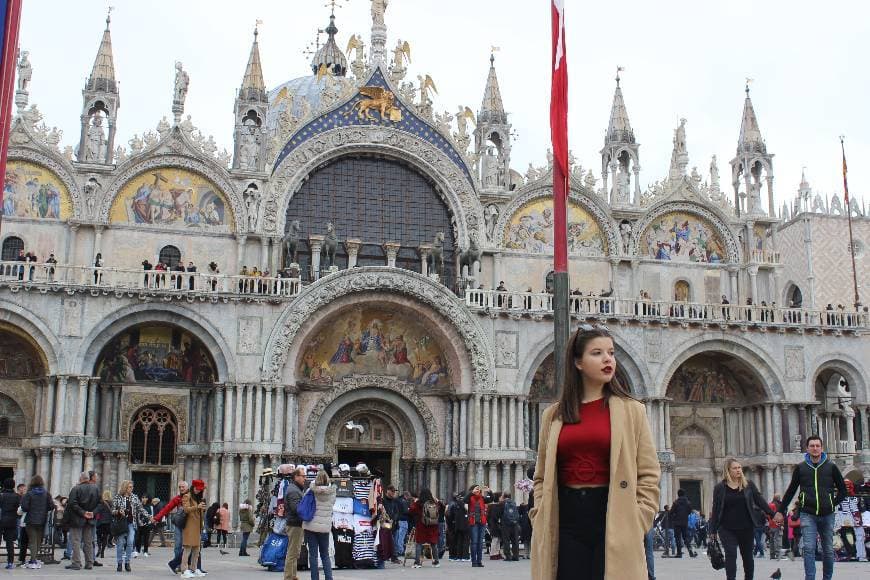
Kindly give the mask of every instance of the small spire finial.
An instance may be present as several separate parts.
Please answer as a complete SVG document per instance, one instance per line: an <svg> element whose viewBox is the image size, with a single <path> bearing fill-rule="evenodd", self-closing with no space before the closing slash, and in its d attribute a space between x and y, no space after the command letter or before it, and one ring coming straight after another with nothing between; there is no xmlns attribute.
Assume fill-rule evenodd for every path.
<svg viewBox="0 0 870 580"><path fill-rule="evenodd" d="M111 19L111 13L114 9L114 6L109 6L107 10L106 25L106 26L108 30Z"/></svg>
<svg viewBox="0 0 870 580"><path fill-rule="evenodd" d="M620 72L622 72L626 69L622 66L617 65L616 73L616 77L615 77L617 88L621 87L620 86L620 82L621 78L620 76Z"/></svg>
<svg viewBox="0 0 870 580"><path fill-rule="evenodd" d="M754 80L753 78L747 77L746 77L745 82L745 91L748 98L750 90L750 85Z"/></svg>
<svg viewBox="0 0 870 580"><path fill-rule="evenodd" d="M256 19L255 22L255 26L253 34L254 34L254 39L255 43L257 41L259 24L260 25L264 22L260 19Z"/></svg>
<svg viewBox="0 0 870 580"><path fill-rule="evenodd" d="M495 52L496 52L500 51L500 47L496 46L492 45L494 46L491 46L491 51L490 60L491 66L494 66L495 56Z"/></svg>

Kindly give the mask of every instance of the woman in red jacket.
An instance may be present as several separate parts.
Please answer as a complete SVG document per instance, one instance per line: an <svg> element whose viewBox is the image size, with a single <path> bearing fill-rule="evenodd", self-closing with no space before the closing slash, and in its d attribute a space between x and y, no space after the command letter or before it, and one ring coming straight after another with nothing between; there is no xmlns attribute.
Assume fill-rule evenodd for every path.
<svg viewBox="0 0 870 580"><path fill-rule="evenodd" d="M467 505L468 521L471 539L471 553L472 567L483 567L482 558L484 537L487 524L487 509L486 502L479 485L474 485L471 489L466 501Z"/></svg>
<svg viewBox="0 0 870 580"><path fill-rule="evenodd" d="M424 488L420 492L418 499L411 506L408 513L416 520L415 531L416 552L413 568L421 568L421 561L423 544L430 544L433 561L433 567L440 567L438 557L439 525L438 526L439 515L443 513L443 505L440 501L436 500L429 489Z"/></svg>

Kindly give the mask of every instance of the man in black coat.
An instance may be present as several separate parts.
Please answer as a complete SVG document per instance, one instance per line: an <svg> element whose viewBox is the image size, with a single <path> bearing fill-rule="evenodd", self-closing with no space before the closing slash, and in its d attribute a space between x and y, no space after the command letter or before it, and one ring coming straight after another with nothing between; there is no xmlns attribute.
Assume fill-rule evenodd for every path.
<svg viewBox="0 0 870 580"><path fill-rule="evenodd" d="M84 472L80 475L79 482L70 492L65 513L65 519L68 526L72 544L72 563L66 567L67 569L78 570L82 569L81 553L84 552L85 565L83 569L92 570L94 563L94 511L101 501L100 492L96 484L90 482L90 476L88 472Z"/></svg>
<svg viewBox="0 0 870 580"><path fill-rule="evenodd" d="M698 555L692 551L688 530L688 519L692 511L692 507L690 502L686 496L685 490L679 488L678 493L678 497L671 507L670 514L670 523L674 530L677 548L676 558L682 558L682 554L683 542L685 544L690 556L694 558Z"/></svg>

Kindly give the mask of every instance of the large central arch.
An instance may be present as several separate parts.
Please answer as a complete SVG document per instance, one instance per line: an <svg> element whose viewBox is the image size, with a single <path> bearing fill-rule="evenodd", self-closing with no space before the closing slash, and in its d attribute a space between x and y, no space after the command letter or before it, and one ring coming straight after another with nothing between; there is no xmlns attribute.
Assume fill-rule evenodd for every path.
<svg viewBox="0 0 870 580"><path fill-rule="evenodd" d="M263 363L263 379L268 382L280 382L288 362L291 353L298 354L300 347L300 338L311 324L311 319L318 311L345 296L376 292L382 301L389 300L389 295L409 297L420 307L429 308L453 326L460 340L458 360L464 367L456 379L456 388L469 392L491 390L493 384L494 354L486 333L460 300L441 284L414 272L388 267L367 267L345 270L325 277L308 287L282 312L267 341Z"/></svg>

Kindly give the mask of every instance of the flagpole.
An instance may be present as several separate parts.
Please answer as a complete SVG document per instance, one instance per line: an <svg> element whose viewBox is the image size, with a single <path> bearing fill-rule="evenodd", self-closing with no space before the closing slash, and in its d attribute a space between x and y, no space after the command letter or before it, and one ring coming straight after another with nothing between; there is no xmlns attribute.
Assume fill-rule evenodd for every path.
<svg viewBox="0 0 870 580"><path fill-rule="evenodd" d="M841 148L843 164L844 198L845 211L847 216L849 239L849 252L851 260L853 280L854 302L855 311L857 314L860 310L860 302L858 289L856 267L850 204L847 177L847 169L844 146L844 136L840 136Z"/></svg>
<svg viewBox="0 0 870 580"><path fill-rule="evenodd" d="M552 31L552 73L550 115L551 135L553 154L554 257L554 278L553 292L555 384L560 391L565 381L567 345L569 334L569 287L570 283L568 269L567 234L568 163L567 106L568 83L565 32L565 0L551 0Z"/></svg>
<svg viewBox="0 0 870 580"><path fill-rule="evenodd" d="M9 139L12 121L12 112L14 81L18 55L18 39L22 0L6 0L0 2L0 6L5 7L5 11L2 15L4 28L2 32L2 61L0 61L0 176L5 176ZM2 207L3 199L3 188L0 188L0 207ZM0 226L2 226L2 212L0 212Z"/></svg>

